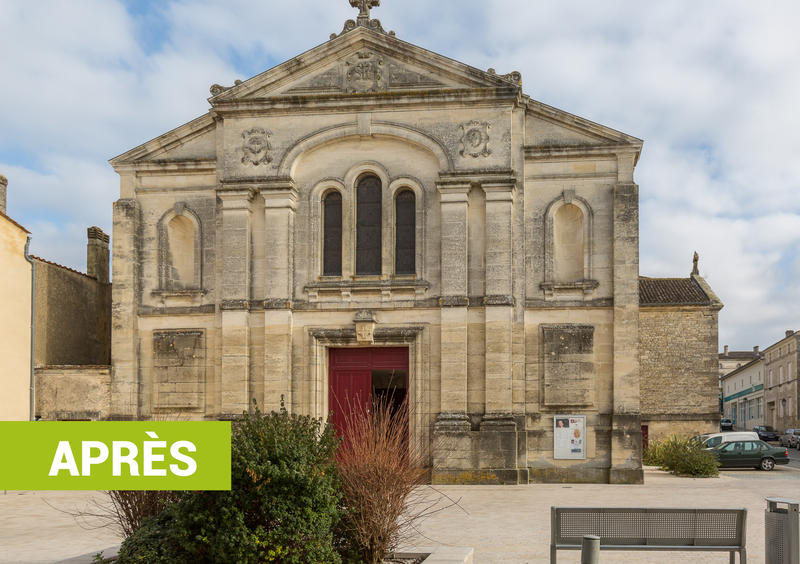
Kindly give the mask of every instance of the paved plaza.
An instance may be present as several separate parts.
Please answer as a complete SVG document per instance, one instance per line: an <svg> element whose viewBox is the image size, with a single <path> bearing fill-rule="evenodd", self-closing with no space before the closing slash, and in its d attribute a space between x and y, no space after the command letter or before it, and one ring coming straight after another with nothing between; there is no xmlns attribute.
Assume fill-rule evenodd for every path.
<svg viewBox="0 0 800 564"><path fill-rule="evenodd" d="M644 486L617 485L537 484L518 486L450 486L438 488L448 496L459 501L459 507L453 507L429 517L420 528L423 536L413 542L417 545L450 545L475 547L475 563L549 563L550 506L618 506L748 508L747 531L748 563L755 564L764 563L764 498L768 496L800 497L800 468L780 467L773 471L739 470L724 471L719 479L678 478L654 469L646 469ZM96 552L120 541L108 529L88 530L78 525L72 517L50 506L71 510L84 508L92 498L101 499L96 492L8 492L0 495L0 563L50 563L78 555ZM729 562L727 553L649 552L601 552L601 563L654 564L682 562L723 564ZM578 551L559 551L559 563L577 563L581 559Z"/></svg>

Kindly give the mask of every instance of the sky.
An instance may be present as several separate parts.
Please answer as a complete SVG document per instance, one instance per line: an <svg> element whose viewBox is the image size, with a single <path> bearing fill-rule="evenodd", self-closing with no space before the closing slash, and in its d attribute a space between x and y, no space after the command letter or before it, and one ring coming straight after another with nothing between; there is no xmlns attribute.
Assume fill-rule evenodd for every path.
<svg viewBox="0 0 800 564"><path fill-rule="evenodd" d="M741 351L779 341L786 329L800 329L800 110L800 33L800 1L777 0L764 3L736 0L645 2L638 0L450 0L385 0L371 14L404 40L481 69L494 68L501 74L516 70L522 72L524 91L532 98L645 140L635 177L640 189L640 273L645 276L688 277L694 250L700 254L700 271L726 306L720 313L719 343ZM36 0L0 0L0 173L9 178L8 214L32 232L32 254L84 271L86 228L95 224L111 234L112 203L119 197L119 180L107 160L207 112L210 84L246 79L322 43L356 13L347 0Z"/></svg>

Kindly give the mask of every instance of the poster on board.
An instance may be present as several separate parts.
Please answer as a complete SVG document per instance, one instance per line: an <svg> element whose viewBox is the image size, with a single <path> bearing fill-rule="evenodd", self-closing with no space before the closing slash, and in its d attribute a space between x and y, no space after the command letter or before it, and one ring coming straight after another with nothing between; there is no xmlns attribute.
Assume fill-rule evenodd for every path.
<svg viewBox="0 0 800 564"><path fill-rule="evenodd" d="M586 417L581 415L557 415L553 417L554 427L554 459L586 459L586 434L585 427Z"/></svg>

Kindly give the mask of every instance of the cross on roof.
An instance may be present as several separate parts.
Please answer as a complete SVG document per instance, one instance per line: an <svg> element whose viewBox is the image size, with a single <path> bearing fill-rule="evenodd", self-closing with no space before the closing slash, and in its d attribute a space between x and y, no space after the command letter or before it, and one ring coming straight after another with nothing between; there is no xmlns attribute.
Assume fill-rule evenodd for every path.
<svg viewBox="0 0 800 564"><path fill-rule="evenodd" d="M370 8L376 7L380 5L380 0L350 0L351 7L356 7L360 10L358 18L360 19L364 18L369 20L370 16Z"/></svg>

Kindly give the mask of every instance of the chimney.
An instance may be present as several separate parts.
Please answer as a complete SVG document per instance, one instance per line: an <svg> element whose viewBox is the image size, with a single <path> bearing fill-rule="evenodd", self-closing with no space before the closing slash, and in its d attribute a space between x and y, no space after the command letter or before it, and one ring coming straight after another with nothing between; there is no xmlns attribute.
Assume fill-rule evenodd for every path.
<svg viewBox="0 0 800 564"><path fill-rule="evenodd" d="M99 227L89 227L87 231L88 238L87 251L87 274L96 278L98 282L105 283L109 283L109 236L102 231Z"/></svg>
<svg viewBox="0 0 800 564"><path fill-rule="evenodd" d="M753 347L753 351L757 356L759 353L759 346L757 345Z"/></svg>
<svg viewBox="0 0 800 564"><path fill-rule="evenodd" d="M785 335L787 337L793 336L794 332L793 330L786 330Z"/></svg>
<svg viewBox="0 0 800 564"><path fill-rule="evenodd" d="M0 174L0 211L5 215L7 207L7 201L6 197L7 193L7 186L8 182L6 177Z"/></svg>
<svg viewBox="0 0 800 564"><path fill-rule="evenodd" d="M723 353L726 357L728 354L729 347L728 345L724 345L724 353Z"/></svg>

